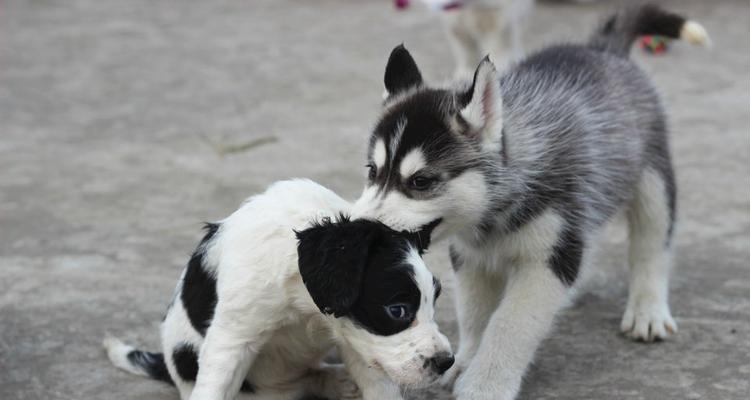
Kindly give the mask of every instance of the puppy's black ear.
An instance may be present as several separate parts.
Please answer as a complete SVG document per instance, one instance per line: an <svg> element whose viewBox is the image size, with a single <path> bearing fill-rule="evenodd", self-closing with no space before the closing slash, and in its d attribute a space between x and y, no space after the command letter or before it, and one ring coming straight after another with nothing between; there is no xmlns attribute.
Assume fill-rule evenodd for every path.
<svg viewBox="0 0 750 400"><path fill-rule="evenodd" d="M401 44L393 49L390 55L385 71L384 82L387 94L386 97L390 96L411 88L420 86L423 83L421 74L414 60L408 50Z"/></svg>
<svg viewBox="0 0 750 400"><path fill-rule="evenodd" d="M375 232L371 230L363 229L361 225L347 221L339 222L324 221L297 233L298 243L298 265L304 283L313 300L321 312L339 317L347 314L358 298L371 245Z"/></svg>

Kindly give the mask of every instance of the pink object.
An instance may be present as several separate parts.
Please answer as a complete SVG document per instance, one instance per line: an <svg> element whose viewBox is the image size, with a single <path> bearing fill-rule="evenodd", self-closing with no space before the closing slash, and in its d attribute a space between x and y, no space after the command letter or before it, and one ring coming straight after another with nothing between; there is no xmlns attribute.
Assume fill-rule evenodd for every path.
<svg viewBox="0 0 750 400"><path fill-rule="evenodd" d="M441 9L445 11L449 11L458 9L462 7L465 0L440 0L436 1L424 1L426 4L434 9ZM410 4L410 0L394 0L394 4L397 9L402 10L408 8Z"/></svg>
<svg viewBox="0 0 750 400"><path fill-rule="evenodd" d="M448 11L457 9L461 8L463 4L462 1L453 1L448 3L443 6L443 10Z"/></svg>

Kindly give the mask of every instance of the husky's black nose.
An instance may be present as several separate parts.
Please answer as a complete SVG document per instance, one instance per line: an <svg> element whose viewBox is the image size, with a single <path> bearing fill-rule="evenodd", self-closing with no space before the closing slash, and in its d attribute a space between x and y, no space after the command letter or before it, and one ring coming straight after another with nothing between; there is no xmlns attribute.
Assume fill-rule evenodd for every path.
<svg viewBox="0 0 750 400"><path fill-rule="evenodd" d="M442 352L437 354L428 361L430 361L430 365L434 371L441 375L445 373L454 363L455 359L453 354L446 352Z"/></svg>

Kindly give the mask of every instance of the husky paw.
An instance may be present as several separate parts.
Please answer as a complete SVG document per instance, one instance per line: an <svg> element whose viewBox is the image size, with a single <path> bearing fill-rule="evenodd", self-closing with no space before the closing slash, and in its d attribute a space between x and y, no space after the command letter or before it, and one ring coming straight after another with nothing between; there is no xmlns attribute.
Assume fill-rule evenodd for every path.
<svg viewBox="0 0 750 400"><path fill-rule="evenodd" d="M460 376L456 382L453 392L455 399L460 400L512 400L516 397L520 383L505 382L502 378L498 379L485 376L480 378L481 375L474 374L472 368L468 368L465 373Z"/></svg>
<svg viewBox="0 0 750 400"><path fill-rule="evenodd" d="M665 339L677 332L677 325L670 313L669 307L666 301L629 301L621 323L621 330L626 337L638 341L651 342Z"/></svg>

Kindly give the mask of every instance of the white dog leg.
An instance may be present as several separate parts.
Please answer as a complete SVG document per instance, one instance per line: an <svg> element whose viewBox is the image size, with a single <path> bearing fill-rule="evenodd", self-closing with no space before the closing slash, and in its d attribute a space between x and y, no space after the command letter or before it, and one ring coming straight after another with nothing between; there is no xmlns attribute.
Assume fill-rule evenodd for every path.
<svg viewBox="0 0 750 400"><path fill-rule="evenodd" d="M460 374L468 367L469 363L476 353L489 319L497 307L502 293L502 286L503 282L500 277L487 274L485 267L465 259L452 250L452 260L454 267L456 281L455 298L455 303L459 328L459 334L460 342L456 356L456 360L453 367L449 369L441 380L442 384L448 387L452 386Z"/></svg>
<svg viewBox="0 0 750 400"><path fill-rule="evenodd" d="M672 317L668 302L669 280L671 264L671 253L670 228L672 221L665 182L661 175L652 170L645 170L637 189L635 197L631 204L628 215L630 231L630 283L628 303L620 328L628 337L649 342L666 338L677 331L677 325Z"/></svg>
<svg viewBox="0 0 750 400"><path fill-rule="evenodd" d="M452 51L456 60L456 69L454 75L455 79L471 79L475 70L477 65L483 56L480 51L479 44L475 36L474 28L471 25L471 19L467 14L471 11L461 10L457 10L443 13L444 24Z"/></svg>
<svg viewBox="0 0 750 400"><path fill-rule="evenodd" d="M248 324L233 318L233 313L219 312L209 328L199 356L199 369L196 383L190 396L190 400L233 400L237 395L250 366L267 338L262 332L266 327L256 324ZM253 327L256 331L246 331Z"/></svg>
<svg viewBox="0 0 750 400"><path fill-rule="evenodd" d="M467 369L457 381L454 392L458 400L511 400L515 398L520 388L523 376L540 342L544 339L551 327L555 316L559 309L566 304L569 296L569 290L546 263L519 265L519 270L510 277L502 301L490 320L476 355Z"/></svg>

